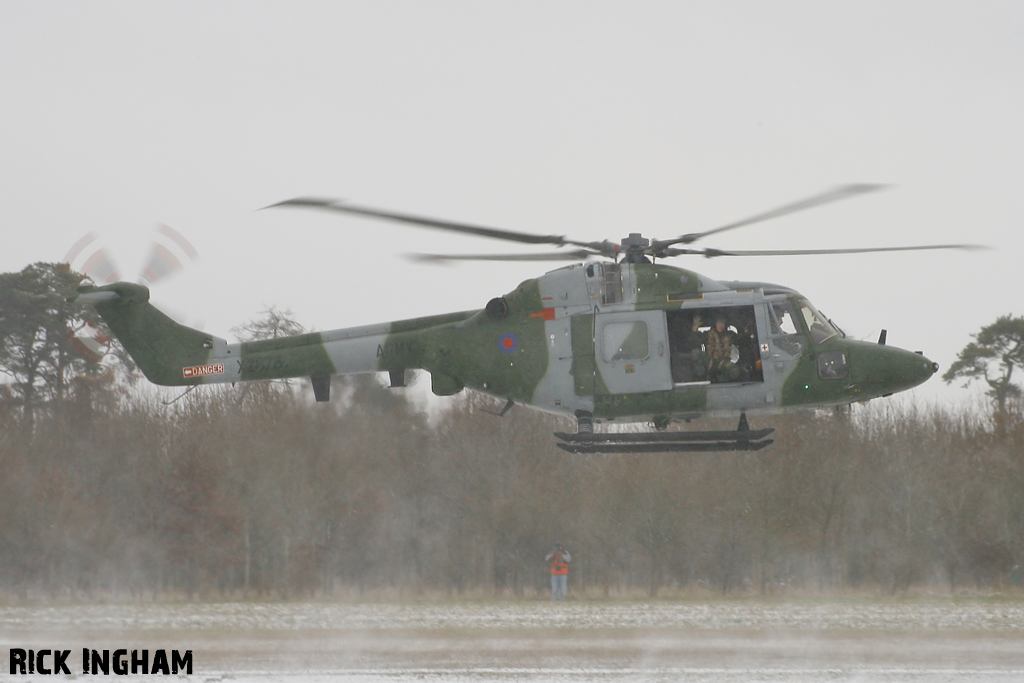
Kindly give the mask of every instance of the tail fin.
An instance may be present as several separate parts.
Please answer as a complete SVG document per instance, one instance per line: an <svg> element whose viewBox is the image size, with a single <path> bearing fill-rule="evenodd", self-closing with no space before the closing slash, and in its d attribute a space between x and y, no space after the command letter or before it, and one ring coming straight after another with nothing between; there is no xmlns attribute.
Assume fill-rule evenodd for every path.
<svg viewBox="0 0 1024 683"><path fill-rule="evenodd" d="M226 343L205 333L177 323L149 303L150 293L146 286L125 282L101 286L79 286L78 302L92 304L147 378L155 384L173 386L200 383L201 377L184 377L183 368L201 366L206 363L216 342Z"/></svg>

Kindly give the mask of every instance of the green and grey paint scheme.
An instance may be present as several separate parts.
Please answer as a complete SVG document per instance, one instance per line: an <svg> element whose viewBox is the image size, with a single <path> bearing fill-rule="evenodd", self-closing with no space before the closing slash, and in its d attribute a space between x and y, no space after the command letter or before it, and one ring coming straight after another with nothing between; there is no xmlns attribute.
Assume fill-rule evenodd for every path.
<svg viewBox="0 0 1024 683"><path fill-rule="evenodd" d="M150 304L148 288L130 283L80 287L79 300L93 304L148 379L157 384L171 386L307 377L323 383L332 375L390 372L393 384L401 387L404 370L429 371L433 393L449 396L469 387L504 400L558 414L592 413L597 421L641 422L778 411L792 407L817 408L867 400L911 388L929 379L938 367L922 355L881 344L850 340L840 333L814 336L810 321L797 314L792 333L784 336L773 317L773 304L788 301L793 311L808 303L797 291L766 283L719 282L684 269L657 264L582 263L564 267L524 282L483 309L276 339L235 344L174 322ZM762 380L719 383L672 381L667 316L673 311L741 306L754 312ZM602 349L605 325L644 323L647 329L647 351L623 362ZM823 353L843 361L840 377L823 376L819 360Z"/></svg>

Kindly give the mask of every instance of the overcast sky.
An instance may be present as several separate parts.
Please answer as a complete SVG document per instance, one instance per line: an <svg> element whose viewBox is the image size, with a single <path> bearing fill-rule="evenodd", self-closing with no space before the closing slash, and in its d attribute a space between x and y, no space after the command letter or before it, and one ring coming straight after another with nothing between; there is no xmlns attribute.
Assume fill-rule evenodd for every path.
<svg viewBox="0 0 1024 683"><path fill-rule="evenodd" d="M338 197L366 205L537 233L616 241L631 231L662 238L709 229L844 183L889 183L889 190L709 238L699 245L721 248L827 248L970 242L992 246L992 251L786 258L676 259L674 263L717 279L765 280L797 288L854 337L875 339L884 326L890 344L921 351L947 369L974 332L1003 314L1024 315L1024 131L1024 2L388 2L367 2L0 2L0 271L18 271L33 261L61 261L77 239L94 230L130 280L134 280L158 223L165 223L188 237L202 257L184 276L154 286L153 301L221 337L268 305L290 308L302 323L320 330L475 308L549 269L545 264L417 265L401 258L403 252L523 251L525 247L361 219L261 207L299 195ZM923 400L964 401L972 394L933 379L914 393Z"/></svg>

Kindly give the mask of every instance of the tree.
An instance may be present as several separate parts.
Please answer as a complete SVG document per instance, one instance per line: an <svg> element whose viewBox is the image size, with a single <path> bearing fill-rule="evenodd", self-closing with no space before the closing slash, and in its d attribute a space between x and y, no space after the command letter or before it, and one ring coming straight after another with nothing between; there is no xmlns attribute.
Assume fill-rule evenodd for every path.
<svg viewBox="0 0 1024 683"><path fill-rule="evenodd" d="M20 272L0 274L0 370L12 378L11 392L29 427L33 423L35 410L49 402L59 406L66 397L72 385L71 378L87 370L88 362L72 343L74 335L86 322L86 312L83 306L67 300L85 276L70 269L67 264L39 262L28 266Z"/></svg>
<svg viewBox="0 0 1024 683"><path fill-rule="evenodd" d="M273 305L265 307L261 313L261 317L253 319L241 325L232 328L231 332L244 342L271 339L302 334L306 332L305 328L293 318L293 313L290 309L280 310Z"/></svg>
<svg viewBox="0 0 1024 683"><path fill-rule="evenodd" d="M686 550L685 533L689 526L689 496L681 495L687 484L688 470L680 467L678 459L645 455L623 456L617 458L612 468L615 485L609 497L615 518L629 538L642 549L648 564L647 596L653 600L661 586L674 549Z"/></svg>
<svg viewBox="0 0 1024 683"><path fill-rule="evenodd" d="M289 309L280 310L276 306L270 305L264 307L260 317L251 319L243 324L231 328L231 332L243 343L298 335L307 333L306 328L292 317L294 313ZM241 396L243 401L264 400L276 392L291 390L292 381L287 379L242 383Z"/></svg>
<svg viewBox="0 0 1024 683"><path fill-rule="evenodd" d="M1006 417L1008 401L1022 396L1021 388L1012 381L1015 368L1024 366L1024 317L1013 317L1006 315L999 318L992 324L983 328L973 336L975 341L967 345L959 354L957 359L942 378L948 383L960 378L967 379L967 384L976 379L982 379L990 386L986 393L993 401L999 416Z"/></svg>

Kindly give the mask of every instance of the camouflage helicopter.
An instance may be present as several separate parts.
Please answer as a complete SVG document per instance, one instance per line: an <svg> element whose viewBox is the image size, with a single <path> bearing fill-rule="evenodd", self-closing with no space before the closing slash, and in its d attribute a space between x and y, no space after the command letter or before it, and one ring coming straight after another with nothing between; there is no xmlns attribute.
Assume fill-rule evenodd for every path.
<svg viewBox="0 0 1024 683"><path fill-rule="evenodd" d="M507 401L499 416L517 404L576 418L577 432L555 434L562 449L579 453L757 450L770 444L771 428L751 430L746 414L841 406L907 390L929 379L939 367L920 353L887 346L885 329L876 343L850 339L798 292L783 286L760 282L724 282L656 261L687 254L704 256L799 255L966 248L972 245L937 245L851 249L743 251L681 247L711 235L879 189L877 185L847 185L721 227L664 240L650 240L634 232L619 243L582 241L471 225L351 205L333 200L298 198L272 205L332 211L523 243L576 247L543 254L418 255L421 260L567 260L576 262L523 282L514 291L493 298L481 309L367 326L236 344L174 322L150 304L148 288L128 282L79 287L79 300L93 305L150 381L168 387L310 376L316 401L329 401L332 375L388 372L391 387L405 387L408 370L427 370L434 395L449 396L469 388ZM668 424L705 416L739 416L736 431L667 431ZM655 431L595 431L594 423L648 423Z"/></svg>

